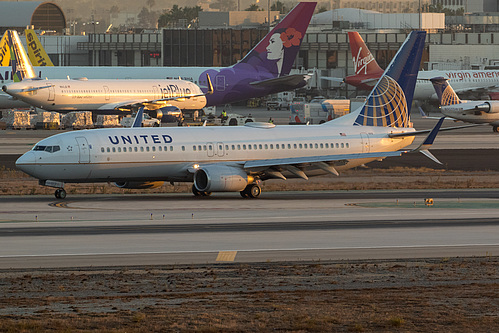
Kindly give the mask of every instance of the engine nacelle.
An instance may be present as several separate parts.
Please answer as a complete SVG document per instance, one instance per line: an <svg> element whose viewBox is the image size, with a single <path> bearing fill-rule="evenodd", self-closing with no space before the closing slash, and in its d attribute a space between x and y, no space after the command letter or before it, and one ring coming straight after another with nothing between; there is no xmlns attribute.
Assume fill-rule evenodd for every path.
<svg viewBox="0 0 499 333"><path fill-rule="evenodd" d="M487 101L477 106L477 108L479 108L488 113L499 113L499 102L491 101Z"/></svg>
<svg viewBox="0 0 499 333"><path fill-rule="evenodd" d="M489 101L491 102L485 102L482 104L486 104L488 107L488 111L486 111L484 112L491 113L499 113L499 102Z"/></svg>
<svg viewBox="0 0 499 333"><path fill-rule="evenodd" d="M241 191L252 181L252 177L247 175L245 171L235 167L211 165L212 166L203 167L196 171L194 175L194 185L199 192L224 192Z"/></svg>
<svg viewBox="0 0 499 333"><path fill-rule="evenodd" d="M153 110L147 111L148 115L152 118L161 119L163 116L163 111L160 109L155 109L157 110Z"/></svg>
<svg viewBox="0 0 499 333"><path fill-rule="evenodd" d="M120 188L131 189L148 189L157 188L163 185L164 181L158 181L154 182L118 182L114 183L114 185Z"/></svg>

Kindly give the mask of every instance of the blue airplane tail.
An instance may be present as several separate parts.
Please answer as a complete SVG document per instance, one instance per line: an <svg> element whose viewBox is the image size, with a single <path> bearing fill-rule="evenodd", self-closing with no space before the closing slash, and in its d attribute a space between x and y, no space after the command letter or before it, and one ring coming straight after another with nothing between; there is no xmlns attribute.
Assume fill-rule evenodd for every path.
<svg viewBox="0 0 499 333"><path fill-rule="evenodd" d="M8 43L10 47L11 64L12 70L13 82L19 82L25 79L33 79L37 78L37 77L21 42L17 31L13 30L9 30L7 33Z"/></svg>
<svg viewBox="0 0 499 333"><path fill-rule="evenodd" d="M368 126L399 127L409 127L410 119L409 115L416 83L426 36L426 32L422 31L413 31L409 35L376 85L368 97L364 105L361 109L353 125Z"/></svg>
<svg viewBox="0 0 499 333"><path fill-rule="evenodd" d="M438 98L440 105L443 106L453 105L462 103L460 99L451 86L449 85L448 80L443 77L436 77L429 80L432 82L432 83Z"/></svg>

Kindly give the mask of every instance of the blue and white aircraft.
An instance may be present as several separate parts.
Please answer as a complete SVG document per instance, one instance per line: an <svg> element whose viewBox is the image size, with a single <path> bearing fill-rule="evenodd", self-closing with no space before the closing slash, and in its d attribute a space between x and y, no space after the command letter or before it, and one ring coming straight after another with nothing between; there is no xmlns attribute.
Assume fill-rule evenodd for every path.
<svg viewBox="0 0 499 333"><path fill-rule="evenodd" d="M410 122L409 113L426 34L420 30L410 34L361 108L350 114L320 125L301 126L277 125L266 123L250 123L242 127L143 128L100 129L64 133L52 136L41 141L16 161L16 166L26 173L40 180L40 184L57 188L55 195L59 198L65 198L64 183L101 182L114 182L117 186L125 188L145 188L157 186L164 182L193 182L192 191L197 196L205 196L213 192L240 192L243 197L258 197L261 192L260 182L270 179L302 178L327 173L338 175L341 171L390 156L399 156L408 151L400 151L413 142L415 135L430 132L423 144L413 151L419 151L436 160L427 150L434 140L443 120L439 121L432 131L415 131Z"/></svg>

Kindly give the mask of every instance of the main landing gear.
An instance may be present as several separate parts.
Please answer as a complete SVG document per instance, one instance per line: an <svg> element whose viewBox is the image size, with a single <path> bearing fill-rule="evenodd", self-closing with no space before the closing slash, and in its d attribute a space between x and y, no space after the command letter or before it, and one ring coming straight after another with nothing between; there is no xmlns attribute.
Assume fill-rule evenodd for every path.
<svg viewBox="0 0 499 333"><path fill-rule="evenodd" d="M196 197L205 196L210 196L212 192L205 192L197 190L197 189L193 184L192 186L192 192Z"/></svg>
<svg viewBox="0 0 499 333"><path fill-rule="evenodd" d="M57 199L65 199L67 194L65 190L66 189L60 188L58 188L55 192L54 194Z"/></svg>
<svg viewBox="0 0 499 333"><path fill-rule="evenodd" d="M241 196L244 198L255 198L259 197L261 193L261 189L259 185L255 184L250 184L246 186L246 188L242 191L240 191Z"/></svg>

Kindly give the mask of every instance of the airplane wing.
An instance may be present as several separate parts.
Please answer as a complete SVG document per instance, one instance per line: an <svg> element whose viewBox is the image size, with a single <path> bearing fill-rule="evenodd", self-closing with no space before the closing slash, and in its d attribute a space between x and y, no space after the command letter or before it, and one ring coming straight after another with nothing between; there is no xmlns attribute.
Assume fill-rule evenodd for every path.
<svg viewBox="0 0 499 333"><path fill-rule="evenodd" d="M310 79L312 75L308 74L293 74L295 75L290 75L259 81L255 81L250 83L250 85L265 87L274 86L284 86L282 85L293 87L297 86L301 83L306 82Z"/></svg>
<svg viewBox="0 0 499 333"><path fill-rule="evenodd" d="M282 171L288 171L301 178L308 179L308 178L302 168L307 167L318 168L335 175L339 175L334 166L346 165L350 160L361 159L365 159L380 158L399 156L410 151L395 151L393 152L382 152L368 153L348 154L326 155L321 156L301 157L277 159L268 159L248 161L244 163L243 168L248 171L258 172L262 172L271 178L278 178L285 179L281 172Z"/></svg>

